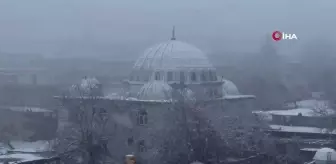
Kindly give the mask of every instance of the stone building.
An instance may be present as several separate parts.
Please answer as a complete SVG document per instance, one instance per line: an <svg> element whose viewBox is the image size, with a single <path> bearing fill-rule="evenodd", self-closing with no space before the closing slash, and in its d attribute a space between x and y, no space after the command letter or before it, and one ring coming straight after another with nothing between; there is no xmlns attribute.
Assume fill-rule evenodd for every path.
<svg viewBox="0 0 336 164"><path fill-rule="evenodd" d="M113 140L109 142L115 151L111 152L116 158L121 159L127 154L134 154L149 163L155 163L159 154L160 148L164 141L171 136L182 135L184 134L174 134L171 132L180 127L181 120L188 121L188 113L195 111L202 111L205 119L212 120L220 129L221 119L229 111L241 111L241 113L252 111L254 99L254 95L241 95L235 85L231 81L224 79L216 74L216 70L209 61L206 55L200 50L194 46L184 42L176 40L173 31L173 37L169 41L158 44L146 50L136 61L128 79L124 81L124 88L118 93L109 93L105 95L95 96L96 107L106 109L113 121L115 134ZM86 94L79 98L77 93L62 98L66 108L69 109L69 116L74 115L79 108L78 104L79 100L85 100L90 99ZM182 108L179 102L183 102L183 106L188 108ZM181 142L185 141L181 138Z"/></svg>

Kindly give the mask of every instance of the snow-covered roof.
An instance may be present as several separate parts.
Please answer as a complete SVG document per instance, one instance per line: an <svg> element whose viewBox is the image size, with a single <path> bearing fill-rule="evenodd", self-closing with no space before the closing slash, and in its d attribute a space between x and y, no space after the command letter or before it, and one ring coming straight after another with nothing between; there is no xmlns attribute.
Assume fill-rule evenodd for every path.
<svg viewBox="0 0 336 164"><path fill-rule="evenodd" d="M161 70L172 69L195 68L213 68L213 65L209 61L207 57L201 50L194 46L184 42L175 40L169 40L169 41L158 44L151 47L145 50L144 54L140 56L134 64L133 69L138 70L144 69L145 70Z"/></svg>
<svg viewBox="0 0 336 164"><path fill-rule="evenodd" d="M318 150L317 150L313 158L316 161L336 161L336 151L334 149L328 148L322 148Z"/></svg>
<svg viewBox="0 0 336 164"><path fill-rule="evenodd" d="M0 143L0 147L2 151L8 151L8 150L12 151L30 153L43 152L50 151L51 149L51 145L52 141L49 141L42 140L33 142L19 141L10 141L11 149L9 146L4 143Z"/></svg>
<svg viewBox="0 0 336 164"><path fill-rule="evenodd" d="M19 111L26 112L24 111L37 112L50 112L52 111L44 108L35 107L25 106L0 106L0 109L8 109L14 111Z"/></svg>
<svg viewBox="0 0 336 164"><path fill-rule="evenodd" d="M6 160L4 159L11 160L14 162L9 162L9 164L14 164L20 162L34 161L35 160L43 159L45 158L37 154L20 153L12 153L14 154L10 154L0 155L0 160Z"/></svg>
<svg viewBox="0 0 336 164"><path fill-rule="evenodd" d="M298 126L292 126L276 125L270 125L270 128L275 131L289 132L302 133L311 133L328 134L336 134L336 130L333 130L331 131L325 128L308 127Z"/></svg>
<svg viewBox="0 0 336 164"><path fill-rule="evenodd" d="M318 116L322 116L331 115L335 114L335 111L331 109L317 109L301 108L297 108L295 109L285 110L281 110L263 111L254 111L254 113L261 114L261 113L275 115L292 116L298 116L300 113L303 116L309 117Z"/></svg>
<svg viewBox="0 0 336 164"><path fill-rule="evenodd" d="M161 81L153 80L144 85L140 90L138 94L138 99L143 100L171 100L172 98L172 87L168 84L163 81Z"/></svg>
<svg viewBox="0 0 336 164"><path fill-rule="evenodd" d="M0 161L7 160L13 161L12 163L31 161L42 159L46 159L46 156L41 154L52 151L51 146L51 141L38 141L34 142L16 141L10 141L11 148L9 145L8 145L4 143L0 143Z"/></svg>
<svg viewBox="0 0 336 164"><path fill-rule="evenodd" d="M255 96L253 95L224 95L223 98L226 99L244 99L251 98L255 98Z"/></svg>
<svg viewBox="0 0 336 164"><path fill-rule="evenodd" d="M314 108L319 107L328 106L329 102L325 100L307 99L309 100L303 100L299 101L296 103L298 107L303 108Z"/></svg>
<svg viewBox="0 0 336 164"><path fill-rule="evenodd" d="M318 148L303 148L299 150L304 151L308 151L315 152L320 149Z"/></svg>
<svg viewBox="0 0 336 164"><path fill-rule="evenodd" d="M14 151L27 152L41 152L50 151L51 149L51 141L41 140L39 141L32 142L18 141L12 141L10 142L13 147L14 147Z"/></svg>

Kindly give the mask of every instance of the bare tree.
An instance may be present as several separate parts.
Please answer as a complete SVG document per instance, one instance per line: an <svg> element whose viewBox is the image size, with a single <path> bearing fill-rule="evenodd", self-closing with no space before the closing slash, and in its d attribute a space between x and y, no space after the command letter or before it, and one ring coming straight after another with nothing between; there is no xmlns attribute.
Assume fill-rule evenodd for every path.
<svg viewBox="0 0 336 164"><path fill-rule="evenodd" d="M63 130L59 135L55 148L59 151L64 160L70 163L93 164L99 164L104 162L110 157L110 153L107 147L108 142L112 135L113 134L108 130L112 129L107 128L109 121L109 116L108 111L103 108L99 107L100 98L94 95L89 92L92 88L86 88L84 91L77 87L78 97L69 97L65 96L62 101L65 103L71 103L75 104L76 108L70 109L77 116L73 123L68 127Z"/></svg>

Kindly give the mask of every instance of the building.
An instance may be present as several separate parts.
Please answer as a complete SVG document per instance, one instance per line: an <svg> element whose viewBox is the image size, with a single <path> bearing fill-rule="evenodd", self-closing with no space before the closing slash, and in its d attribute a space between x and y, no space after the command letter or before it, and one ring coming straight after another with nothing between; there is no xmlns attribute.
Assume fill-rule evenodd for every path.
<svg viewBox="0 0 336 164"><path fill-rule="evenodd" d="M144 54L137 59L130 74L129 78L124 81L122 90L117 93L93 94L92 91L103 87L96 87L100 84L92 78L87 78L83 80L79 87L72 87L70 95L64 96L62 100L66 108L68 108L70 120L80 108L77 101L90 99L90 96L95 96L95 107L107 110L116 126L114 130L117 135L110 143L114 147L118 147L118 151L112 153L117 159L121 159L126 154L134 154L149 163L155 163L158 152L168 136L176 136L184 134L173 134L174 130L180 126L178 123L182 120L188 121L191 113L197 111L201 111L204 118L213 121L215 127L219 130L226 112L233 111L244 113L251 113L253 107L254 95L241 95L234 83L217 75L216 70L203 52L194 46L184 42L176 40L173 31L173 37L169 41L161 43L147 49ZM184 103L183 108L181 108L180 102ZM181 146L185 140L181 139ZM89 83L94 85L82 85Z"/></svg>
<svg viewBox="0 0 336 164"><path fill-rule="evenodd" d="M294 149L291 147L285 147L294 144L300 148L300 156L307 161L312 159L315 152L324 147L333 147L336 136L334 123L335 121L335 111L331 108L327 100L313 99L296 101L292 109L284 110L263 111L253 112L268 121L270 129L269 132L286 146L284 146L285 151L288 151L288 149Z"/></svg>

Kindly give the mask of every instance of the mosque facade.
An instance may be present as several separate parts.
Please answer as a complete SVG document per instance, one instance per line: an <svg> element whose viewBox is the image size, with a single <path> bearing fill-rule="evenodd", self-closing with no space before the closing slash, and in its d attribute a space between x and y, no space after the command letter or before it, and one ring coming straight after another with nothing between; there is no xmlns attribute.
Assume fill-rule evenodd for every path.
<svg viewBox="0 0 336 164"><path fill-rule="evenodd" d="M194 46L184 42L176 40L173 31L173 37L167 41L153 46L149 48L137 59L129 76L129 78L123 81L123 88L120 93L102 94L103 88L95 78L85 78L80 85L74 85L71 90L70 94L63 99L64 105L68 109L69 113L74 113L78 108L75 102L79 102L78 92L74 94L77 91L83 91L85 97L90 96L97 96L97 107L106 109L110 115L115 125L114 130L116 135L110 143L115 151L111 152L116 158L121 159L127 154L134 154L147 161L145 163L153 163L157 162L155 157L164 141L168 136L175 135L170 133L180 125L175 123L182 119L183 112L176 104L180 100L192 107L192 110L204 112L203 116L207 119L211 120L220 126L221 119L217 116L224 116L227 111L252 111L254 99L254 95L241 95L233 82L227 80L216 74L216 69L201 50Z"/></svg>

